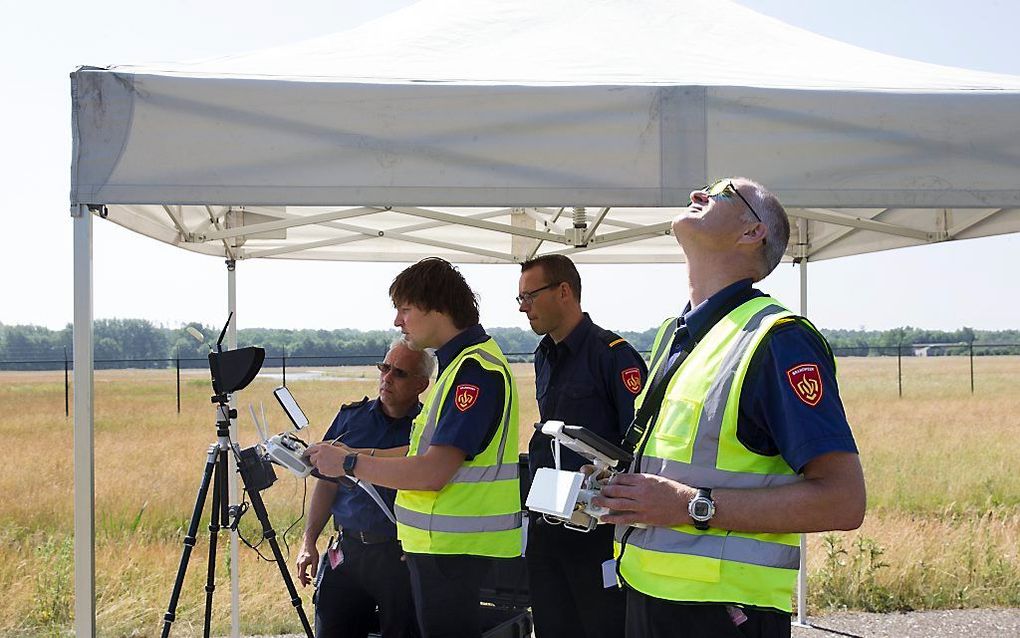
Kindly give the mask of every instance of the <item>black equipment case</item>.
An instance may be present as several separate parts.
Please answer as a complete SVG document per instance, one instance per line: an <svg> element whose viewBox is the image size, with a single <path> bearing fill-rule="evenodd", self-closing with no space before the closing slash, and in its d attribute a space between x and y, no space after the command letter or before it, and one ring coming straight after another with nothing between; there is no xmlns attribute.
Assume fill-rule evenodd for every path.
<svg viewBox="0 0 1020 638"><path fill-rule="evenodd" d="M526 564L523 556L513 559L505 559L495 560L490 582L481 589L483 632L483 638L524 638L531 635L533 623L530 607Z"/></svg>
<svg viewBox="0 0 1020 638"><path fill-rule="evenodd" d="M496 559L491 573L490 582L482 588L481 595L483 610L483 638L524 638L532 634L533 621L530 609L530 600L526 560L522 557L512 559ZM526 511L523 505L530 489L530 476L527 454L520 454L519 468L522 510ZM525 518L525 532L527 523Z"/></svg>

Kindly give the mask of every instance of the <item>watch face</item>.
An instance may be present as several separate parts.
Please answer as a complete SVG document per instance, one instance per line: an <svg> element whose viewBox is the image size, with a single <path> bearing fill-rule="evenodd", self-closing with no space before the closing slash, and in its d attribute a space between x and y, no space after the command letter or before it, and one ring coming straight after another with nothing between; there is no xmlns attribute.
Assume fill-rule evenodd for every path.
<svg viewBox="0 0 1020 638"><path fill-rule="evenodd" d="M692 517L696 517L702 519L707 519L711 514L711 509L710 504L707 500L699 499L692 502L692 511L691 513Z"/></svg>

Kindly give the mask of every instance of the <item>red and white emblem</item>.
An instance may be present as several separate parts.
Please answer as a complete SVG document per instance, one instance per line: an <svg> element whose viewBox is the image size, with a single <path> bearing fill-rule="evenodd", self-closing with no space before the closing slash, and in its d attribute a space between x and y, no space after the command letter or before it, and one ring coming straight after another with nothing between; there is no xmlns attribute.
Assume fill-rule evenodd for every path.
<svg viewBox="0 0 1020 638"><path fill-rule="evenodd" d="M621 378L627 390L636 395L641 391L641 377L640 370L636 367L632 367L621 371Z"/></svg>
<svg viewBox="0 0 1020 638"><path fill-rule="evenodd" d="M477 401L480 391L477 386L468 384L461 384L456 387L454 398L456 408L461 412L465 412L473 406Z"/></svg>
<svg viewBox="0 0 1020 638"><path fill-rule="evenodd" d="M795 366L787 370L787 376L791 386L799 399L809 406L814 407L820 402L823 394L822 378L817 364L804 363Z"/></svg>

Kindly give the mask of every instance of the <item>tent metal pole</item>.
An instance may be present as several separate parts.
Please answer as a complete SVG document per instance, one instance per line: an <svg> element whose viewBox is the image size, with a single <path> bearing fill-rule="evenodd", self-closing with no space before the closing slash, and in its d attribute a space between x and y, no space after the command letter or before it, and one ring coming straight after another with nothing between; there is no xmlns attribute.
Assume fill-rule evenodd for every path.
<svg viewBox="0 0 1020 638"><path fill-rule="evenodd" d="M230 535L230 573L231 595L231 638L240 638L239 615L240 611L239 602L239 549L238 534L235 528ZM233 319L230 324L227 335L228 349L233 350L237 348L236 262L233 258L225 261L227 268L227 297L228 313L232 313ZM236 462L232 453L228 457L228 492L230 505L236 507L239 503L239 496ZM230 436L232 441L238 441L238 435L236 419L231 419ZM231 393L229 406L232 410L236 408L236 400Z"/></svg>
<svg viewBox="0 0 1020 638"><path fill-rule="evenodd" d="M74 568L75 616L74 623L75 635L80 638L94 637L96 633L95 546L94 447L93 368L94 364L93 341L93 252L92 216L87 205L78 205L72 209L73 225L73 370L74 394L73 439L74 481Z"/></svg>
<svg viewBox="0 0 1020 638"><path fill-rule="evenodd" d="M801 316L807 317L808 311L808 302L807 289L808 285L807 272L808 263L807 236L807 230L808 220L800 217L797 221L798 231L798 241L800 292L800 311ZM810 626L806 614L808 588L807 577L807 534L800 534L800 560L797 589L797 619L794 625L804 627Z"/></svg>

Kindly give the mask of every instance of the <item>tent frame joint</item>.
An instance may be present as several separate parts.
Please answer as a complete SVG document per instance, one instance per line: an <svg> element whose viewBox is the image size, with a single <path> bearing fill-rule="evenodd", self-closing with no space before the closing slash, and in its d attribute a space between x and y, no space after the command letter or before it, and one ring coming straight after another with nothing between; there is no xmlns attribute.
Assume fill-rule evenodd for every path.
<svg viewBox="0 0 1020 638"><path fill-rule="evenodd" d="M72 205L70 211L71 218L80 218L87 212L99 215L101 218L106 219L109 213L107 206L102 204L80 204L76 205Z"/></svg>

